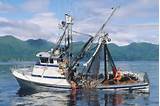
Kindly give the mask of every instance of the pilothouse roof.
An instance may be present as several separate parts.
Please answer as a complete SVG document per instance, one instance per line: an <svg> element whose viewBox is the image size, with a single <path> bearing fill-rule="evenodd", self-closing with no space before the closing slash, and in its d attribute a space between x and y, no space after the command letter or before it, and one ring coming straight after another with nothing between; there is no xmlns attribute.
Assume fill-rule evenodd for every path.
<svg viewBox="0 0 160 106"><path fill-rule="evenodd" d="M59 56L53 56L55 57L51 56L50 52L40 52L35 55L40 58L40 57L47 58L59 58Z"/></svg>

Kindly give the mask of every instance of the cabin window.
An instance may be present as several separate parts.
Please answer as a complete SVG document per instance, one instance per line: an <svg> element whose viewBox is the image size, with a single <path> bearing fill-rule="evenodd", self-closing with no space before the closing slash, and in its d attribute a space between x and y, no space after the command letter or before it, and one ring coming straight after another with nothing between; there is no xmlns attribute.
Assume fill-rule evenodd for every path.
<svg viewBox="0 0 160 106"><path fill-rule="evenodd" d="M50 63L54 63L53 59L50 59Z"/></svg>
<svg viewBox="0 0 160 106"><path fill-rule="evenodd" d="M40 59L41 63L48 63L48 58L41 57Z"/></svg>

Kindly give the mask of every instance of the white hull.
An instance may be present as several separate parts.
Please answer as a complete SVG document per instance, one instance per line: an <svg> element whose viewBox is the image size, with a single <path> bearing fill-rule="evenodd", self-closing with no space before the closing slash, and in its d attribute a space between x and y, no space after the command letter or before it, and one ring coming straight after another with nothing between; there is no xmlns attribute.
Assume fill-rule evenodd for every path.
<svg viewBox="0 0 160 106"><path fill-rule="evenodd" d="M32 82L24 80L17 78L15 79L17 80L19 84L22 89L32 90L39 91L46 91L61 90L67 90L72 89L68 86L63 86L55 84L45 84Z"/></svg>
<svg viewBox="0 0 160 106"><path fill-rule="evenodd" d="M68 90L66 89L71 89L70 85L67 81L66 79L50 78L37 77L33 76L32 75L28 73L29 74L25 74L21 72L15 71L17 70L12 70L12 73L16 79L22 89L30 89L38 91L46 91L50 90L63 89L64 91L64 89Z"/></svg>
<svg viewBox="0 0 160 106"><path fill-rule="evenodd" d="M12 70L12 73L18 82L21 88L23 89L39 91L44 91L61 90L70 90L71 88L70 84L68 83L66 79L62 79L46 78L38 77L30 76L32 75L28 74L29 75L21 73L15 70ZM110 85L106 86L102 85L101 84L97 86L97 89L101 90L110 91L121 91L119 90L128 91L134 91L132 90L144 92L149 92L149 82L141 82L139 83L134 84L120 85Z"/></svg>
<svg viewBox="0 0 160 106"><path fill-rule="evenodd" d="M125 91L123 90L127 91L131 92L130 91L132 92L134 90L142 92L149 92L149 83L138 83L136 84L122 85L117 85L103 86L98 86L97 88L102 90L109 91L120 91L122 90Z"/></svg>
<svg viewBox="0 0 160 106"><path fill-rule="evenodd" d="M125 91L123 90L128 91L134 91L132 90L143 92L149 92L149 81L147 73L136 73L125 71L121 73L123 74L127 74L125 75L129 74L137 78L138 80L138 82L136 83L125 84L121 84L117 85L119 84L107 85L101 85L103 84L98 85L98 87L96 88L101 89L108 91L112 90L113 91L117 91L121 90ZM114 73L109 73L112 74Z"/></svg>

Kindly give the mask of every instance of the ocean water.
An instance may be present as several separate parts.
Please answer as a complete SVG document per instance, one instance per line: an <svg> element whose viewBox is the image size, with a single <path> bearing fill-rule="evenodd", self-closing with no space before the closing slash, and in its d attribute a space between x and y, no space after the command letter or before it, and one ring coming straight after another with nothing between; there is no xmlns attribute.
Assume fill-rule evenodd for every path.
<svg viewBox="0 0 160 106"><path fill-rule="evenodd" d="M11 76L10 68L20 63L0 63L0 106L158 106L159 104L159 66L158 61L117 61L116 63L117 67L121 67L121 69L126 70L137 72L147 72L149 76L150 84L150 93L139 93L119 92L110 92L95 90L79 90L75 92L76 91L63 91L43 92L38 92L40 93L22 91L19 87L16 81L12 75ZM30 64L27 62L22 64Z"/></svg>

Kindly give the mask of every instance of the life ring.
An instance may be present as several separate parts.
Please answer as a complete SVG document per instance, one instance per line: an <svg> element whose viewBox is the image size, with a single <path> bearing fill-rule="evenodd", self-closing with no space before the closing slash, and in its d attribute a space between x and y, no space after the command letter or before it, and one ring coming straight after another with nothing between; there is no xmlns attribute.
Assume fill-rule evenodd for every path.
<svg viewBox="0 0 160 106"><path fill-rule="evenodd" d="M116 72L114 79L119 81L119 79L120 81L122 77L122 73L120 69Z"/></svg>

